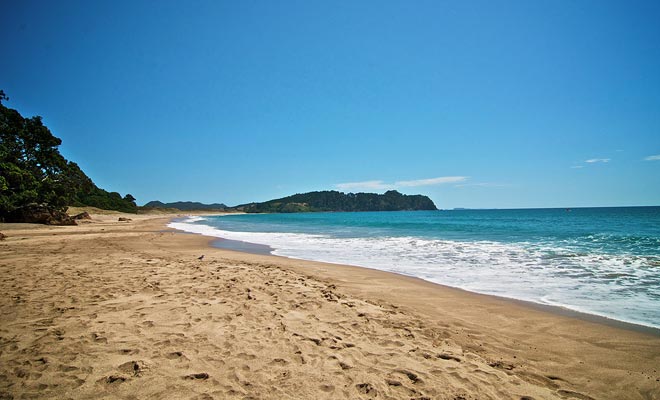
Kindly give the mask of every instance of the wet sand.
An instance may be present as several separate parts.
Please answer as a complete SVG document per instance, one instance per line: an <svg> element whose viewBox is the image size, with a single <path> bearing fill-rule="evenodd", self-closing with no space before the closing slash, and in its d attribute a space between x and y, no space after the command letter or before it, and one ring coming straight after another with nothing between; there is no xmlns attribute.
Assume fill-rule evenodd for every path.
<svg viewBox="0 0 660 400"><path fill-rule="evenodd" d="M28 225L0 225L0 231L9 236L0 246L0 398L44 398L319 399L646 399L660 399L660 336L546 311L526 304L462 291L395 274L361 268L311 262L212 248L209 238L167 230L168 216L130 216L134 221L119 223L116 214L108 214L76 227L48 227Z"/></svg>

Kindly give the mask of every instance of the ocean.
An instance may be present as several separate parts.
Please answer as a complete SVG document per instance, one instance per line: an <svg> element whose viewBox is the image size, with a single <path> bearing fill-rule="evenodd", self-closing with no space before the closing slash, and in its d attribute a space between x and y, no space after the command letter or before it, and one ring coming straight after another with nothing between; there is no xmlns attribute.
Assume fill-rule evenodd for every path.
<svg viewBox="0 0 660 400"><path fill-rule="evenodd" d="M170 223L171 228L237 241L269 246L273 254L286 257L367 267L416 277L429 281L470 291L560 307L660 329L660 207L619 207L615 208L472 210L393 212L254 214L184 218Z"/></svg>

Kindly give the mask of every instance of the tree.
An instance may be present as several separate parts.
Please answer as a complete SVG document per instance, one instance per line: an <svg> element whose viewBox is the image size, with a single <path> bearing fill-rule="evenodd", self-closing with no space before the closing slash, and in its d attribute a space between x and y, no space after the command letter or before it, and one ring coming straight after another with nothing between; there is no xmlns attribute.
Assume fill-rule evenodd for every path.
<svg viewBox="0 0 660 400"><path fill-rule="evenodd" d="M0 90L0 220L4 220L13 211L33 203L45 204L49 208L56 211L64 211L68 205L86 205L129 212L136 212L135 199L130 194L123 198L117 193L111 194L99 188L84 173L76 163L66 160L60 153L58 148L63 142L51 133L39 116L25 118L16 110L5 107L2 101L9 100L4 91Z"/></svg>

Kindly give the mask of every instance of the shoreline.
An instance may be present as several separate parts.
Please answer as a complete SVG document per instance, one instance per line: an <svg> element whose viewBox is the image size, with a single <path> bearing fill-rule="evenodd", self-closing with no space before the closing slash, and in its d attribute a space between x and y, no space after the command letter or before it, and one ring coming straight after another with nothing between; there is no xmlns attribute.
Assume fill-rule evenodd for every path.
<svg viewBox="0 0 660 400"><path fill-rule="evenodd" d="M1 244L0 272L5 277L0 286L0 395L17 398L192 398L196 399L253 398L518 399L652 399L660 397L660 338L651 335L559 315L493 296L472 293L389 272L217 249L210 246L211 238L166 228L171 216L139 216L129 223L117 222L116 216L94 216L92 222L75 227L14 226L10 231L0 224L0 230L9 235Z"/></svg>
<svg viewBox="0 0 660 400"><path fill-rule="evenodd" d="M317 262L332 265L355 267L392 274L403 277L418 279L426 283L437 285L441 288L463 291L467 293L491 297L519 304L533 309L568 317L628 330L660 337L660 328L635 322L618 319L598 314L574 309L566 306L546 304L529 300L478 292L434 282L410 275L357 265L317 261L313 260L276 255L272 253L275 249L270 246L206 235L202 233L188 232L182 229L170 228L168 222L167 227L171 229L189 234L199 235L209 238L209 246L218 249L242 253L275 257L306 262ZM177 222L174 217L170 222ZM199 216L208 216L204 214Z"/></svg>

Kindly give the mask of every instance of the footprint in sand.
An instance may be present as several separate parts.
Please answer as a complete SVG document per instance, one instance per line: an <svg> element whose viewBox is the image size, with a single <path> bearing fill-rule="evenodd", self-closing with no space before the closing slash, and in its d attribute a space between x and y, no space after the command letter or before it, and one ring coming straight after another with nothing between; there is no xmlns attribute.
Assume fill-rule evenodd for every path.
<svg viewBox="0 0 660 400"><path fill-rule="evenodd" d="M193 380L205 380L209 378L209 374L204 372L200 373L190 374L183 377L184 379Z"/></svg>
<svg viewBox="0 0 660 400"><path fill-rule="evenodd" d="M188 359L184 354L183 352L179 351L174 351L176 352L167 353L169 354L165 355L166 358L172 360L188 360Z"/></svg>
<svg viewBox="0 0 660 400"><path fill-rule="evenodd" d="M92 333L91 336L92 340L96 342L103 343L107 343L107 339L104 337L97 333Z"/></svg>
<svg viewBox="0 0 660 400"><path fill-rule="evenodd" d="M98 382L98 383L102 383L110 385L113 385L120 384L126 381L128 378L118 375L110 375L110 376L103 378L101 378Z"/></svg>
<svg viewBox="0 0 660 400"><path fill-rule="evenodd" d="M343 362L339 362L339 366L340 366L342 370L347 370L353 368L353 367L348 364L347 364Z"/></svg>
<svg viewBox="0 0 660 400"><path fill-rule="evenodd" d="M70 372L79 370L79 368L74 366L66 365L60 365L58 368L59 371L64 372Z"/></svg>
<svg viewBox="0 0 660 400"><path fill-rule="evenodd" d="M122 364L118 367L119 371L127 374L131 374L134 376L140 376L141 372L145 370L145 365L143 361L130 361Z"/></svg>
<svg viewBox="0 0 660 400"><path fill-rule="evenodd" d="M437 357L438 358L445 360L453 360L451 361L461 362L461 359L452 355L444 353L442 354L438 354ZM491 365L492 367L494 366L492 365Z"/></svg>
<svg viewBox="0 0 660 400"><path fill-rule="evenodd" d="M331 385L325 384L318 387L323 391L329 393L329 392L333 392L335 389L334 385Z"/></svg>
<svg viewBox="0 0 660 400"><path fill-rule="evenodd" d="M400 369L395 371L393 371L404 375L414 384L421 383L422 381L418 376L418 375L412 372L406 370Z"/></svg>
<svg viewBox="0 0 660 400"><path fill-rule="evenodd" d="M361 383L356 385L356 389L361 393L367 395L371 397L375 397L377 396L377 392L376 390L371 384L367 383Z"/></svg>

